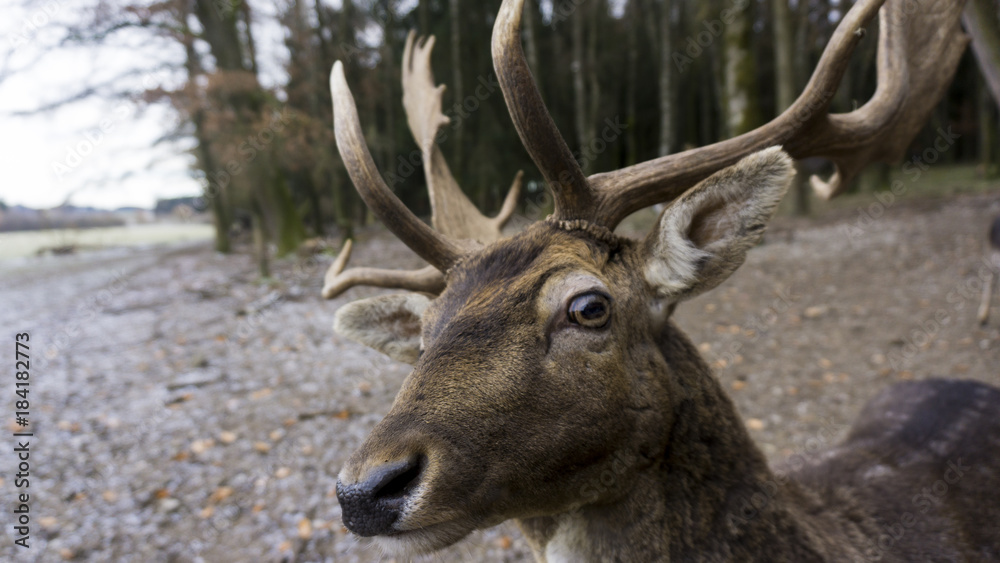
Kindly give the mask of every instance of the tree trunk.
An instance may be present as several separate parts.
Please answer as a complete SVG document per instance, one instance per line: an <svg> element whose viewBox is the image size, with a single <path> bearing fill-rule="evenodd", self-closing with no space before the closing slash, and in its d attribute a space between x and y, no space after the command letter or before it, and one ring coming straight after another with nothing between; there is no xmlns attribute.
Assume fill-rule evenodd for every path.
<svg viewBox="0 0 1000 563"><path fill-rule="evenodd" d="M966 30L972 39L972 47L981 71L988 86L996 105L1000 109L1000 22L998 18L996 6L994 0L968 0L965 7L962 18Z"/></svg>
<svg viewBox="0 0 1000 563"><path fill-rule="evenodd" d="M462 71L461 67L462 55L461 28L462 24L459 0L449 0L451 33L452 84L448 85L454 94L454 103L460 105L465 101ZM461 172L464 168L463 161L464 127L453 128L454 136L453 151L451 161L451 167L457 178L462 178Z"/></svg>
<svg viewBox="0 0 1000 563"><path fill-rule="evenodd" d="M419 0L418 16L419 20L419 30L418 34L426 36L426 35L430 35L429 16L429 8L430 0Z"/></svg>
<svg viewBox="0 0 1000 563"><path fill-rule="evenodd" d="M541 78L539 72L539 60L536 36L536 23L537 13L536 0L526 0L524 8L524 34L525 51L529 67L537 82L541 83Z"/></svg>
<svg viewBox="0 0 1000 563"><path fill-rule="evenodd" d="M979 92L979 158L984 176L990 178L1000 175L1000 151L998 135L1000 131L1000 112L991 98L987 85L980 81Z"/></svg>
<svg viewBox="0 0 1000 563"><path fill-rule="evenodd" d="M751 48L752 30L751 4L747 2L747 7L737 12L732 12L733 22L726 26L723 33L724 49L723 58L724 62L723 71L724 111L727 135L731 138L754 129L759 123L756 82L756 70Z"/></svg>
<svg viewBox="0 0 1000 563"><path fill-rule="evenodd" d="M201 167L206 176L207 185L205 191L205 197L212 212L215 229L215 250L224 253L231 253L231 242L229 232L232 222L231 212L226 201L226 186L219 182L213 175L217 168L211 149L211 141L205 131L205 112L200 102L196 99L191 102L195 107L192 116L195 138L198 143L197 152ZM188 88L193 90L197 88L198 78L202 71L200 61L194 47L194 36L187 32L184 37L184 43L186 55L185 66L187 72ZM196 94L191 98L198 98Z"/></svg>
<svg viewBox="0 0 1000 563"><path fill-rule="evenodd" d="M641 17L639 13L637 0L629 0L626 9L626 19L628 23L627 40L627 65L626 88L626 122L628 126L627 134L627 146L626 165L632 165L638 161L637 114L637 93L638 78L637 73L639 52L638 51L638 37Z"/></svg>
<svg viewBox="0 0 1000 563"><path fill-rule="evenodd" d="M257 260L259 276L264 279L270 278L270 271L267 240L261 206L255 199L252 204L251 215L252 234L255 254Z"/></svg>
<svg viewBox="0 0 1000 563"><path fill-rule="evenodd" d="M574 122L577 135L577 143L579 151L583 151L589 141L587 137L587 110L588 106L586 93L584 59L585 55L584 32L586 13L585 9L577 9L575 14L571 15L572 23L572 53L571 68L573 79L574 103ZM584 158L581 164L585 175L590 175L589 162Z"/></svg>
<svg viewBox="0 0 1000 563"><path fill-rule="evenodd" d="M588 10L588 29L587 50L585 66L585 72L588 78L589 87L588 96L588 110L586 136L588 145L586 149L585 158L590 166L590 171L594 168L593 163L599 155L594 153L590 146L597 137L596 126L599 120L601 92L597 49L599 26L599 17L606 6L604 2L591 0Z"/></svg>
<svg viewBox="0 0 1000 563"><path fill-rule="evenodd" d="M793 103L795 99L796 87L795 70L792 59L793 51L791 17L787 0L772 0L774 42L775 56L775 69L777 102L776 113L781 113Z"/></svg>
<svg viewBox="0 0 1000 563"><path fill-rule="evenodd" d="M333 191L334 218L344 240L353 237L355 216L357 208L357 200L352 182L341 169L335 169L331 166L330 175ZM339 17L339 23L338 34L343 48L353 48L355 44L354 29L352 22L354 6L352 0L343 0L342 7ZM338 54L345 65L345 72L349 72L353 64L348 54L346 52ZM329 149L332 162L336 162L338 157L332 156L337 150L335 145L331 145ZM320 7L317 3L317 10L320 11ZM322 30L318 33L322 37Z"/></svg>
<svg viewBox="0 0 1000 563"><path fill-rule="evenodd" d="M795 101L796 85L796 76L793 58L793 49L791 16L787 0L772 0L774 44L775 54L776 113L779 114L787 109ZM796 215L808 215L810 211L810 188L801 171L797 171L793 184L794 211Z"/></svg>
<svg viewBox="0 0 1000 563"><path fill-rule="evenodd" d="M660 5L659 31L659 86L660 118L660 131L658 152L659 156L665 156L675 151L675 122L674 81L673 77L674 63L671 56L673 35L672 30L672 18L674 6L673 1L668 0Z"/></svg>

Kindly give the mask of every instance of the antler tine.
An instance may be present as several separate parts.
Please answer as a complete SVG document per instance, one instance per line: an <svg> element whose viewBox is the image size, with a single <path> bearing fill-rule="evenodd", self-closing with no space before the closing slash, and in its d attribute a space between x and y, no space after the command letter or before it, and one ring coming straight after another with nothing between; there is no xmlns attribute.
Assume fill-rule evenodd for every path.
<svg viewBox="0 0 1000 563"><path fill-rule="evenodd" d="M499 212L492 221L497 232L500 232L510 219L516 209L517 202L518 202L523 185L523 171L518 171Z"/></svg>
<svg viewBox="0 0 1000 563"><path fill-rule="evenodd" d="M418 270L410 271L367 268L354 268L345 271L345 267L350 258L353 246L352 240L348 238L336 260L331 265L325 275L323 288L321 294L324 299L334 299L350 288L359 285L366 285L387 288L395 288L434 294L440 293L445 287L444 275L432 265Z"/></svg>
<svg viewBox="0 0 1000 563"><path fill-rule="evenodd" d="M969 41L961 31L960 22L964 0L950 4L939 2L922 8L920 14L907 14L900 1L891 1L880 13L880 31L877 67L878 86L874 95L864 106L850 113L830 115L815 137L822 140L819 147L802 149L818 152L832 159L837 169L829 183L812 176L811 183L817 194L827 199L841 193L849 180L869 163L874 161L893 162L901 160L907 148L951 83L957 64ZM911 56L918 50L933 56ZM907 19L916 19L909 26Z"/></svg>
<svg viewBox="0 0 1000 563"><path fill-rule="evenodd" d="M445 287L444 275L434 266L428 266L422 269L410 271L370 268L363 267L351 269L333 274L333 268L328 271L322 291L322 298L327 299L334 299L353 286L364 285L386 288L401 289L438 295Z"/></svg>
<svg viewBox="0 0 1000 563"><path fill-rule="evenodd" d="M335 134L339 152L351 178L365 203L387 228L419 255L441 271L445 271L463 254L467 251L467 247L440 234L421 221L392 193L379 174L364 140L353 96L347 85L342 63L338 61L334 64L330 79L333 102Z"/></svg>
<svg viewBox="0 0 1000 563"><path fill-rule="evenodd" d="M591 219L596 208L597 197L546 108L525 58L521 45L520 24L524 0L504 0L495 23L492 39L492 57L499 84L513 122L525 148L538 167L553 194L556 216L562 219Z"/></svg>
<svg viewBox="0 0 1000 563"><path fill-rule="evenodd" d="M809 82L801 95L785 112L767 124L737 137L706 146L663 157L607 173L592 175L590 180L601 193L601 223L614 226L632 212L657 203L673 200L689 188L718 170L734 163L747 154L775 145L785 145L785 149L796 158L818 154L800 145L805 133L816 127L816 120L824 116L849 62L850 55L865 34L860 30L877 12L884 0L861 0L852 7L835 30Z"/></svg>

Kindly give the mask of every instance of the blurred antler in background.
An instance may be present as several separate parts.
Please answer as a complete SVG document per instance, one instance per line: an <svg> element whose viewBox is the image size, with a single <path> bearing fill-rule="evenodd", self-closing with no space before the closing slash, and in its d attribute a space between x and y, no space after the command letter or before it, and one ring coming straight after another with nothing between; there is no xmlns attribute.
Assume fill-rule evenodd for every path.
<svg viewBox="0 0 1000 563"><path fill-rule="evenodd" d="M498 215L492 219L484 216L466 196L454 178L436 141L443 126L451 122L442 112L442 97L446 88L443 84L435 87L430 60L435 40L433 36L418 40L415 32L410 31L404 48L402 73L403 103L409 127L421 152L426 182L432 210L431 223L435 231L447 240L468 241L477 244L488 244L500 238L502 230L514 212L522 188L523 172L517 173ZM354 285L368 285L380 287L404 289L436 294L444 289L444 277L441 265L436 264L414 271L368 268L344 269L350 257L352 246L349 240L326 274L322 295L326 299L334 298ZM411 248L421 243L408 237L403 239ZM407 222L420 221L410 215L399 220ZM393 232L399 226L386 224Z"/></svg>

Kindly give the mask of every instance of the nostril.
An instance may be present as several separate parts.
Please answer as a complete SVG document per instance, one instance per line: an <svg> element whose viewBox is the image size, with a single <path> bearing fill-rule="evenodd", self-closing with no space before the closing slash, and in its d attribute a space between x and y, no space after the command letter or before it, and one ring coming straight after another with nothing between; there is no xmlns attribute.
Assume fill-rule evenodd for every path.
<svg viewBox="0 0 1000 563"><path fill-rule="evenodd" d="M393 468L382 476L372 493L375 499L389 499L403 496L411 491L416 485L425 464L425 456L418 456Z"/></svg>

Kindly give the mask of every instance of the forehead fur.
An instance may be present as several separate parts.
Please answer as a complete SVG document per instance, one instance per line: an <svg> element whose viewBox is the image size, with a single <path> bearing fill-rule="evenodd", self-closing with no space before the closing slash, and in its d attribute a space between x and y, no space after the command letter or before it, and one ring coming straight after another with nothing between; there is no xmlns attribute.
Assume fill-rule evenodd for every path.
<svg viewBox="0 0 1000 563"><path fill-rule="evenodd" d="M546 277L556 270L577 265L591 264L601 269L612 253L620 249L626 240L612 234L602 227L590 226L581 222L563 222L546 221L537 223L518 235L493 244L459 262L449 273L448 280L449 293L460 294L478 287L491 286L496 284L511 285L530 277ZM538 276L526 276L532 271Z"/></svg>
<svg viewBox="0 0 1000 563"><path fill-rule="evenodd" d="M449 271L447 289L435 302L437 324L454 318L460 310L476 311L479 306L488 306L495 316L532 301L546 281L554 274L567 269L590 268L601 271L611 256L628 243L628 239L617 237L605 229L576 223L543 221L510 238L503 239L463 259ZM432 336L439 332L440 326L430 330Z"/></svg>

